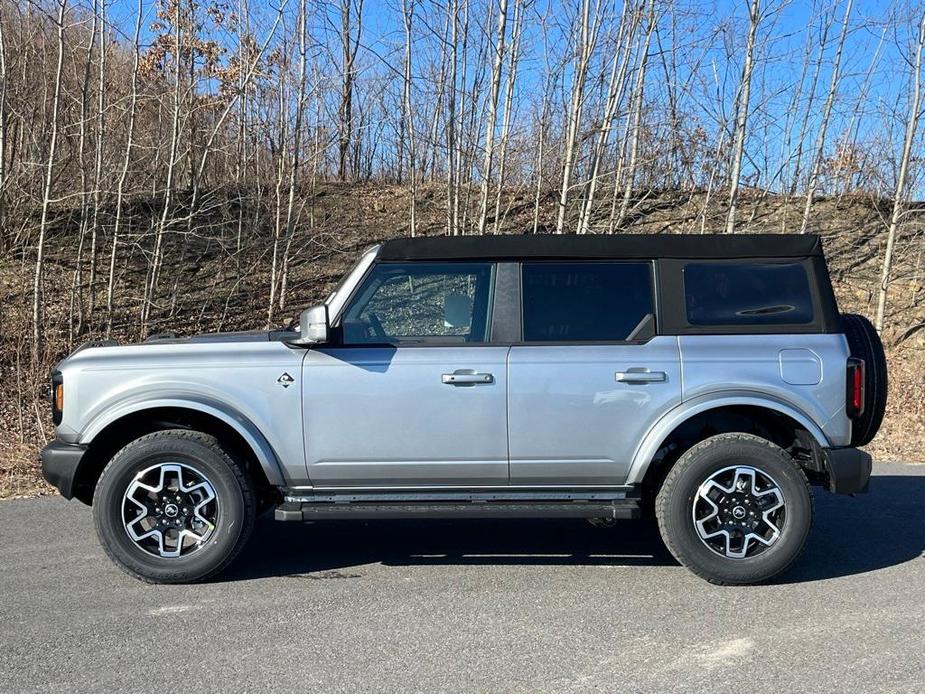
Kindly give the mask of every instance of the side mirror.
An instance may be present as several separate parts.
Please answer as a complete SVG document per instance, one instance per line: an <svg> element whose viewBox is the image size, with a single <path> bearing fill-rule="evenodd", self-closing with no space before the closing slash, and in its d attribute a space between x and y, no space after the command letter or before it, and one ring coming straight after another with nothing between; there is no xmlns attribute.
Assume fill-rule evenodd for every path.
<svg viewBox="0 0 925 694"><path fill-rule="evenodd" d="M305 346L327 342L329 329L327 306L323 304L305 310L300 314L299 337L289 341L291 345Z"/></svg>

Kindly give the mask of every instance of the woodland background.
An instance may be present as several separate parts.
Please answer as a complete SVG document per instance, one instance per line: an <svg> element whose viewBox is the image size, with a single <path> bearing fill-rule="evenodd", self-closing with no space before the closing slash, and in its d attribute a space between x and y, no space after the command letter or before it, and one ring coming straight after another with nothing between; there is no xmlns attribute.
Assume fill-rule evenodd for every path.
<svg viewBox="0 0 925 694"><path fill-rule="evenodd" d="M0 427L0 497L43 491L36 467L36 450L53 434L48 416L47 375L55 362L82 341L109 337L132 341L166 330L183 333L280 325L323 296L362 249L383 238L405 235L508 233L737 233L751 231L823 234L840 305L874 318L888 347L892 381L887 421L872 449L882 458L925 460L925 203L923 48L925 44L925 7L915 1L697 0L272 0L0 0Z"/></svg>

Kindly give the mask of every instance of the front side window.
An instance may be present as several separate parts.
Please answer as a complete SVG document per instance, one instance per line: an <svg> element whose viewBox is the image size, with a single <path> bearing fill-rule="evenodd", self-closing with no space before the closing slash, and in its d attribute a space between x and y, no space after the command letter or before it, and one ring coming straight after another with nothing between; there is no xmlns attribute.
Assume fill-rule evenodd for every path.
<svg viewBox="0 0 925 694"><path fill-rule="evenodd" d="M492 263L382 263L375 266L346 310L342 323L345 344L455 344L487 342L492 274Z"/></svg>
<svg viewBox="0 0 925 694"><path fill-rule="evenodd" d="M721 262L717 263L691 263L684 266L683 275L687 320L692 325L722 326L737 325L779 325L812 323L814 317L811 294L806 271L803 265L798 263Z"/></svg>
<svg viewBox="0 0 925 694"><path fill-rule="evenodd" d="M524 340L528 342L589 341L608 341L619 342L641 338L645 330L654 328L651 269L651 263L607 262L567 262L563 263L527 263L522 266L523 323Z"/></svg>

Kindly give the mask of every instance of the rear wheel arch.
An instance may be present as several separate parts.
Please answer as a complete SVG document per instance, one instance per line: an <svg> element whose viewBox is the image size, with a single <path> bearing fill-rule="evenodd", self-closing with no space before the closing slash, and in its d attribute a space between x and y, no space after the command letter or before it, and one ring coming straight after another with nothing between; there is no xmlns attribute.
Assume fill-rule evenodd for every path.
<svg viewBox="0 0 925 694"><path fill-rule="evenodd" d="M118 451L136 439L154 432L173 429L185 429L211 435L226 449L244 463L261 500L275 497L276 487L284 484L276 458L266 442L259 439L259 435L249 431L239 422L212 408L198 407L189 404L173 405L160 404L144 406L116 416L95 428L85 441L87 448L75 476L74 496L87 504L91 504L96 485L106 465Z"/></svg>
<svg viewBox="0 0 925 694"><path fill-rule="evenodd" d="M781 403L753 398L741 399L729 398L686 407L673 415L669 414L651 430L637 451L627 480L628 484L641 484L645 496L652 498L675 462L688 450L702 441L718 434L737 433L750 434L764 439L789 452L810 477L824 472L820 450L828 444L824 432L802 413Z"/></svg>

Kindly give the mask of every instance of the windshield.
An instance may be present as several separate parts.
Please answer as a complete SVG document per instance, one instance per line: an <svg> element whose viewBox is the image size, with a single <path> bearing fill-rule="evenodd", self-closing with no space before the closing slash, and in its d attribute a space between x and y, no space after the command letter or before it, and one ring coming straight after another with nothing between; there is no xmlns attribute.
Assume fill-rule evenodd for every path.
<svg viewBox="0 0 925 694"><path fill-rule="evenodd" d="M377 252L378 246L374 246L366 250L349 270L343 274L340 280L324 301L324 304L330 306L334 299L341 291L357 269L362 264L369 254Z"/></svg>

